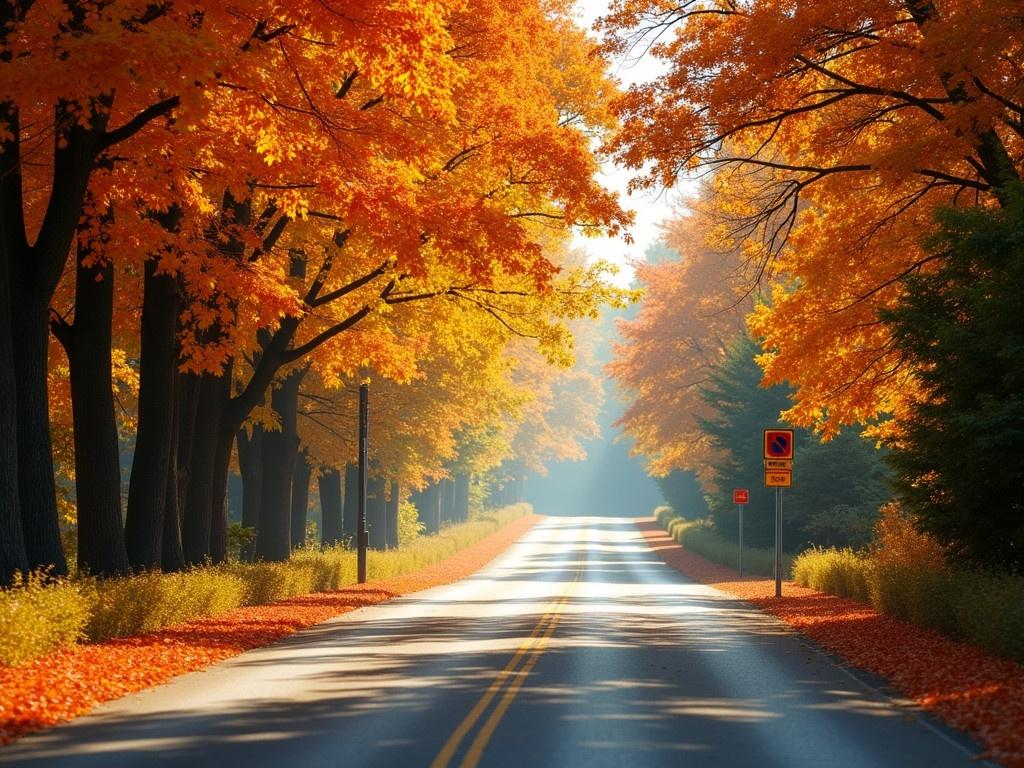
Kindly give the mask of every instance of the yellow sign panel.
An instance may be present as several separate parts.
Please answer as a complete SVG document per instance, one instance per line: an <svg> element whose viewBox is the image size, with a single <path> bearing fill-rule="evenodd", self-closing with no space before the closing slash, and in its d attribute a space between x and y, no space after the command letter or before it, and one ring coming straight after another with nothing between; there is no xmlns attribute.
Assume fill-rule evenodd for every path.
<svg viewBox="0 0 1024 768"><path fill-rule="evenodd" d="M766 459L764 462L765 470L792 470L793 464L793 459Z"/></svg>
<svg viewBox="0 0 1024 768"><path fill-rule="evenodd" d="M792 483L792 471L785 469L766 469L765 474L765 486L770 487L791 487Z"/></svg>

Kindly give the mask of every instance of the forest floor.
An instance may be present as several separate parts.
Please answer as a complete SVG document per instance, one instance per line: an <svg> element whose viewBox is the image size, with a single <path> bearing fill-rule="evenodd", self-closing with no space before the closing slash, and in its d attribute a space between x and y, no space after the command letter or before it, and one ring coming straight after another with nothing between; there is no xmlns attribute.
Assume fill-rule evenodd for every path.
<svg viewBox="0 0 1024 768"><path fill-rule="evenodd" d="M636 521L647 541L668 565L690 578L739 597L778 618L827 651L851 666L887 680L890 694L905 697L954 728L968 733L987 750L983 756L1011 768L1024 768L1024 665L994 656L981 648L881 613L865 603L826 594L785 581L782 598L775 598L775 580L759 576L739 578L734 570L705 559L682 548L653 518L641 518Z"/></svg>
<svg viewBox="0 0 1024 768"><path fill-rule="evenodd" d="M351 611L425 589L456 582L480 570L509 547L540 519L532 515L519 519L435 565L410 574L336 590L305 595L266 605L243 607L218 616L196 620L144 635L81 645L51 653L21 667L0 667L0 743L6 744L23 735L83 715L100 703L165 683L173 677L202 669L253 648L265 646L297 631Z"/></svg>

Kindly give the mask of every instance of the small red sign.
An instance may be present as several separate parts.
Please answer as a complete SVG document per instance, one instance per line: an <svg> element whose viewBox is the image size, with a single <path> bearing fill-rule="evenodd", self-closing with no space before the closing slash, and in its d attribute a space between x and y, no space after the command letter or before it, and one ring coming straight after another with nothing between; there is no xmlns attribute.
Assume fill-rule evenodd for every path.
<svg viewBox="0 0 1024 768"><path fill-rule="evenodd" d="M794 453L794 435L793 430L777 429L764 429L764 459L793 459Z"/></svg>
<svg viewBox="0 0 1024 768"><path fill-rule="evenodd" d="M732 493L733 503L745 505L749 503L749 493L747 489L734 489Z"/></svg>

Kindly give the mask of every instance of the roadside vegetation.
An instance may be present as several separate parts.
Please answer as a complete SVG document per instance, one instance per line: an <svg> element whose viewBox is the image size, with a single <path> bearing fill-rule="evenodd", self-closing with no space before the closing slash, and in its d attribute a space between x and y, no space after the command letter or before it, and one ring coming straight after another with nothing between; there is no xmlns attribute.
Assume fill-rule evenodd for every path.
<svg viewBox="0 0 1024 768"><path fill-rule="evenodd" d="M711 522L700 520L689 520L678 515L671 507L663 506L655 510L655 517L677 542L687 550L714 562L736 569L739 565L738 539L726 539L717 532ZM743 550L743 566L745 574L772 576L774 572L774 549L745 546ZM788 553L783 555L783 572L786 577L791 573L794 557Z"/></svg>
<svg viewBox="0 0 1024 768"><path fill-rule="evenodd" d="M677 257L652 259L637 270L645 301L635 318L621 324L623 341L609 367L629 405L621 423L661 484L676 514L705 524L674 524L687 545L725 561L738 532L732 489L749 489L744 538L756 548L774 544L773 490L763 487L761 430L783 426L796 431L792 484L783 491L782 545L797 556L793 575L803 584L870 602L881 610L982 644L1021 660L1024 529L1024 159L1024 85L1011 62L1024 37L1002 8L948 0L929 3L816 4L800 10L769 0L707 14L702 4L683 3L666 10L652 0L614 4L604 24L606 50L624 53L650 41L663 73L617 105L623 125L611 147L631 168L644 169L635 185L672 185L685 170L702 170L702 184L663 227L665 244Z"/></svg>
<svg viewBox="0 0 1024 768"><path fill-rule="evenodd" d="M118 578L65 577L53 579L37 573L0 592L0 664L17 666L57 649L83 642L97 642L111 638L144 634L203 617L215 616L239 607L268 604L296 596L339 589L356 583L356 552L342 545L297 550L287 562L228 562L175 573L150 572ZM528 504L517 504L480 514L468 522L449 525L435 535L418 537L399 549L368 552L368 579L377 581L418 571L470 546L509 523L532 512Z"/></svg>

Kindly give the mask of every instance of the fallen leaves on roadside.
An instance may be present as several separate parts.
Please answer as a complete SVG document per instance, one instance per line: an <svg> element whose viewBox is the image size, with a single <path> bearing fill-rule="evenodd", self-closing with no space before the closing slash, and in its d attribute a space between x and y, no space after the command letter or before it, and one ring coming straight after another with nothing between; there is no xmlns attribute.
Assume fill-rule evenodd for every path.
<svg viewBox="0 0 1024 768"><path fill-rule="evenodd" d="M988 750L985 755L1010 768L1024 768L1024 666L1012 661L998 658L971 644L960 642L934 631L880 613L870 606L850 599L833 596L785 582L782 600L774 597L775 581L761 577L738 579L734 570L707 560L682 548L651 518L636 521L647 542L666 563L688 577L742 598L780 619L852 665L885 678L893 687L954 727L971 733Z"/></svg>
<svg viewBox="0 0 1024 768"><path fill-rule="evenodd" d="M22 735L80 716L100 703L167 682L176 676L201 669L248 650L267 645L299 630L353 610L421 590L458 581L485 566L530 528L539 518L528 515L437 564L414 573L362 585L296 597L268 605L244 607L219 616L192 621L150 634L78 646L49 654L19 668L0 667L0 742L5 744Z"/></svg>

